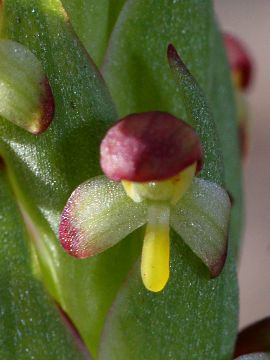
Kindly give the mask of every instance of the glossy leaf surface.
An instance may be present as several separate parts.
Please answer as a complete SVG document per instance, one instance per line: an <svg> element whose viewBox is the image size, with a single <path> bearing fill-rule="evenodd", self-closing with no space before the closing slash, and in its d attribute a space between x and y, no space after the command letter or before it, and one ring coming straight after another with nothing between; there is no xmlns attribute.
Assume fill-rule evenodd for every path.
<svg viewBox="0 0 270 360"><path fill-rule="evenodd" d="M0 152L7 162L9 178L20 200L34 225L37 235L37 247L44 280L50 291L69 315L93 353L97 350L99 336L105 316L119 286L133 262L140 242L136 241L136 234L132 235L133 242L128 241L92 260L79 261L64 253L58 239L58 230L60 215L69 196L80 183L100 173L99 162L99 144L105 130L117 117L113 104L102 79L72 30L59 1L55 0L49 1L18 1L8 0L4 2L3 15L4 19L3 36L18 41L26 46L40 59L47 74L53 90L56 106L56 112L53 124L48 131L38 138L31 136L0 118ZM119 256L123 252L123 262Z"/></svg>
<svg viewBox="0 0 270 360"><path fill-rule="evenodd" d="M0 245L1 249L0 266L0 358L4 360L19 359L23 360L26 359L53 359L58 360L63 359L78 360L87 359L80 352L74 340L61 319L54 303L48 296L42 284L33 276L31 266L31 255L28 246L30 243L11 190L7 184L7 180L2 171L0 171Z"/></svg>
<svg viewBox="0 0 270 360"><path fill-rule="evenodd" d="M80 39L95 63L100 64L103 58L106 47L107 39L107 33L109 10L109 0L103 0L95 1L89 0L63 0L62 2L74 28Z"/></svg>
<svg viewBox="0 0 270 360"><path fill-rule="evenodd" d="M147 293L142 286L138 267L126 277L140 253L142 236L140 230L111 249L89 260L77 260L65 254L58 244L57 238L60 213L73 190L82 182L100 173L98 161L99 146L101 139L109 125L118 117L102 79L89 59L73 31L59 1L55 0L6 0L4 4L3 36L24 44L40 59L51 83L56 103L56 116L50 129L37 139L0 119L0 152L8 164L9 177L15 190L36 228L39 241L37 247L44 279L51 292L61 303L79 330L95 358L105 320L112 303L116 300L105 327L100 358L129 359L137 359L143 356L150 359L178 357L180 351L183 358L215 357L217 352L225 359L231 357L237 324L237 293L235 275L234 254L231 247L225 270L218 279L209 281L206 269L176 234L172 234L172 275L170 284L163 293L157 296ZM172 42L181 52L185 63L209 97L215 120L221 124L217 126L225 161L225 179L229 189L239 205L236 189L240 194L236 136L229 84L229 76L213 20L210 1L184 0L172 2L135 0L126 3L116 24L110 43L104 67L104 73L121 116L133 112L153 110L168 111L174 115L188 120L175 81L172 76L166 58L167 45ZM208 136L210 123L204 122L201 134L204 143L210 142L203 177L222 184L222 160L218 143ZM231 241L236 244L238 238L239 208L234 214L234 232Z"/></svg>
<svg viewBox="0 0 270 360"><path fill-rule="evenodd" d="M97 65L101 65L103 60L111 32L117 19L125 0L100 0L96 1L90 0L63 0L62 2L65 9L77 34L91 57Z"/></svg>

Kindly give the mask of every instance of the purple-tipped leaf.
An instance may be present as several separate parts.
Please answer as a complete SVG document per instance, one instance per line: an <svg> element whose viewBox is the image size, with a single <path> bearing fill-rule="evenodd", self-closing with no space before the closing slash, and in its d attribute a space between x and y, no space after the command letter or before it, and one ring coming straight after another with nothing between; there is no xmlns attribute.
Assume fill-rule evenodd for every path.
<svg viewBox="0 0 270 360"><path fill-rule="evenodd" d="M146 211L145 204L133 202L126 194L122 184L111 181L104 176L99 176L87 181L79 186L71 195L62 213L59 231L59 235L61 243L65 250L70 254L76 257L83 258L96 255L111 247L124 238L130 233L142 225L146 222Z"/></svg>
<svg viewBox="0 0 270 360"><path fill-rule="evenodd" d="M197 173L202 168L202 148L200 139L193 128L183 121L167 113L157 112L148 112L129 115L119 121L108 131L101 144L101 166L105 174L111 179L116 181L123 180L128 180L138 182L143 182L166 179L178 174L182 170L194 163L197 163Z"/></svg>
<svg viewBox="0 0 270 360"><path fill-rule="evenodd" d="M230 215L231 203L228 195L226 191L215 183L198 178L194 178L193 182L190 188L183 198L172 208L171 215L171 225L175 231L179 234L186 243L192 250L205 264L208 267L212 277L218 276L224 265L227 253L227 235Z"/></svg>
<svg viewBox="0 0 270 360"><path fill-rule="evenodd" d="M79 349L85 360L93 360L93 359L88 350L85 343L82 338L78 330L69 316L60 306L60 305L57 304L58 306L59 313L64 322L66 326L70 332L74 341Z"/></svg>
<svg viewBox="0 0 270 360"><path fill-rule="evenodd" d="M213 179L219 179L222 172L224 171L221 159L222 158L221 147L219 146L220 141L217 135L217 131L215 122L211 108L209 106L207 99L203 90L184 62L182 58L178 53L173 44L168 44L167 51L168 62L172 72L173 77L175 78L179 95L179 99L184 105L188 121L196 130L201 139L204 151L205 162L207 166L203 170L204 176L210 177ZM207 175L207 168L212 170ZM205 68L203 71L207 71Z"/></svg>
<svg viewBox="0 0 270 360"><path fill-rule="evenodd" d="M40 62L32 52L22 45L16 42L9 40L0 40L0 115L19 126L34 134L39 134L46 130L52 121L54 113L54 100L50 85Z"/></svg>

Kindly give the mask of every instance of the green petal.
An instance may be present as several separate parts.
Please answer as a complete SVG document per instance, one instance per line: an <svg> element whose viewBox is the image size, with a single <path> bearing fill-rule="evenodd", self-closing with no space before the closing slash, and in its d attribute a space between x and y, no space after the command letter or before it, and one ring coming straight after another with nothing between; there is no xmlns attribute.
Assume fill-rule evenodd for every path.
<svg viewBox="0 0 270 360"><path fill-rule="evenodd" d="M8 40L0 40L0 115L19 126L35 134L45 131L51 122L54 112L54 101L50 86L47 79L40 62L34 54L24 46L16 42Z"/></svg>
<svg viewBox="0 0 270 360"><path fill-rule="evenodd" d="M195 178L191 187L187 193L176 205L172 210L171 215L171 225L176 232L180 235L193 251L208 267L213 277L219 275L225 263L227 252L227 237L230 212L231 205L229 197L226 191L215 183L201 179Z"/></svg>
<svg viewBox="0 0 270 360"><path fill-rule="evenodd" d="M146 221L146 208L144 203L135 203L127 196L121 183L114 182L103 176L98 176L80 185L71 195L66 205L62 214L59 232L60 240L63 246L67 252L76 257L83 258L96 255L111 247L124 238L133 231L144 224Z"/></svg>

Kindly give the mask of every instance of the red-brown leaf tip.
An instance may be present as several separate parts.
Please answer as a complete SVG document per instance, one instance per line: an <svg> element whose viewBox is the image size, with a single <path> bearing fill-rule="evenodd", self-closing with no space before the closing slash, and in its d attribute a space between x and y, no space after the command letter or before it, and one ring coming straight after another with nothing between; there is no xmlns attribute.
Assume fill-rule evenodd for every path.
<svg viewBox="0 0 270 360"><path fill-rule="evenodd" d="M211 278L215 278L218 276L219 276L223 269L227 258L228 246L228 234L226 237L226 243L224 247L224 251L223 253L215 263L211 264L211 266L209 266L210 274Z"/></svg>
<svg viewBox="0 0 270 360"><path fill-rule="evenodd" d="M167 55L169 63L173 62L174 64L175 62L177 63L181 66L185 68L187 68L186 67L180 56L177 51L173 44L169 44L167 48Z"/></svg>
<svg viewBox="0 0 270 360"><path fill-rule="evenodd" d="M75 326L75 325L69 316L63 309L60 305L56 303L56 305L59 311L60 315L71 334L72 337L74 341L82 355L85 360L92 360L92 359L88 350L78 330Z"/></svg>
<svg viewBox="0 0 270 360"><path fill-rule="evenodd" d="M101 156L101 166L106 176L114 181L127 180L138 182L155 181L169 178L177 174L182 170L197 161L197 172L202 168L202 147L200 139L193 128L183 121L165 112L152 111L148 112L129 115L119 121L108 131L101 144L100 154Z"/></svg>
<svg viewBox="0 0 270 360"><path fill-rule="evenodd" d="M41 105L41 117L39 123L40 123L40 127L38 129L35 133L36 134L40 134L46 130L52 122L54 115L55 108L55 104L53 95L51 87L47 78L46 76L41 84L42 88L43 86L44 92L41 97L40 101Z"/></svg>
<svg viewBox="0 0 270 360"><path fill-rule="evenodd" d="M167 48L167 54L168 58L172 58L176 57L177 53L177 52L173 44L170 43Z"/></svg>

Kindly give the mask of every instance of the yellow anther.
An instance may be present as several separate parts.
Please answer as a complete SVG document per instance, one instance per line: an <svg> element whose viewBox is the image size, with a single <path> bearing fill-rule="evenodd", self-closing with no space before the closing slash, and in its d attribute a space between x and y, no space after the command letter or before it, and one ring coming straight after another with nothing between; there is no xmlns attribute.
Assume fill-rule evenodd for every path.
<svg viewBox="0 0 270 360"><path fill-rule="evenodd" d="M122 184L127 194L133 201L138 202L145 200L159 201L163 201L174 204L182 197L187 190L191 184L194 175L196 171L196 163L195 163L185 169L175 176L165 180L146 182L142 183L134 182L123 180Z"/></svg>
<svg viewBox="0 0 270 360"><path fill-rule="evenodd" d="M143 200L140 195L136 189L135 183L130 181L124 180L122 180L122 184L125 190L127 195L135 202L141 202Z"/></svg>
<svg viewBox="0 0 270 360"><path fill-rule="evenodd" d="M173 196L170 203L174 204L178 202L186 192L191 184L193 178L196 172L196 163L190 166L181 172L171 180L175 184L175 188Z"/></svg>

